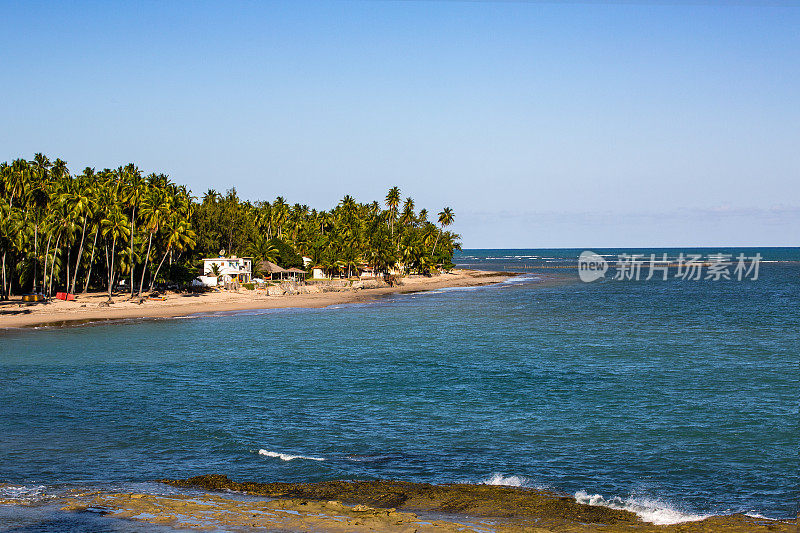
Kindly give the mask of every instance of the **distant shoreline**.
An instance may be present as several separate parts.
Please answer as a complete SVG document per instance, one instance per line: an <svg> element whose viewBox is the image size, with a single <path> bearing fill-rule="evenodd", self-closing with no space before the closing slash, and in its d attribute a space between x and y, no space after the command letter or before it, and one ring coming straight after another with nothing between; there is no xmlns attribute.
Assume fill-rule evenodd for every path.
<svg viewBox="0 0 800 533"><path fill-rule="evenodd" d="M451 272L429 277L425 276L406 276L398 286L381 286L373 288L346 288L333 291L301 294L268 295L263 292L246 290L213 292L194 295L168 294L165 301L148 300L141 304L129 300L126 293L114 297L114 304L108 307L100 307L107 298L106 293L95 293L80 296L73 303L56 300L46 304L24 305L17 301L0 303L0 330L39 327L58 327L77 326L96 322L135 319L171 318L201 314L264 309L297 308L318 308L341 304L368 302L385 295L409 293L453 287L474 287L502 282L518 274L511 272L487 271L458 269Z"/></svg>

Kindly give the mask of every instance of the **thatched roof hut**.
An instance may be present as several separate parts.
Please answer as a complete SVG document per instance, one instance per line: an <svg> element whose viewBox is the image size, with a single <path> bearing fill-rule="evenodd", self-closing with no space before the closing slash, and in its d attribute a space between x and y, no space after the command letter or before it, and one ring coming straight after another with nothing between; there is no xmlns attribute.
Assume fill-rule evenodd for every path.
<svg viewBox="0 0 800 533"><path fill-rule="evenodd" d="M288 273L296 279L305 282L305 280L307 273L305 270L299 268L293 267L287 270L287 274Z"/></svg>
<svg viewBox="0 0 800 533"><path fill-rule="evenodd" d="M278 274L280 278L289 271L272 262L264 260L258 263L258 270L265 275L269 274L270 280L274 274Z"/></svg>

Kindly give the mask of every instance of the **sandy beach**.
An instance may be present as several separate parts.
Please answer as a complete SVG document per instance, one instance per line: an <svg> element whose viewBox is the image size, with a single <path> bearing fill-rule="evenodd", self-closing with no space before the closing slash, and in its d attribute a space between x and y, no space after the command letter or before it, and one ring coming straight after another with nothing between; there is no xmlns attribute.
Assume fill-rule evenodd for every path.
<svg viewBox="0 0 800 533"><path fill-rule="evenodd" d="M108 299L106 293L93 293L81 295L74 301L63 301L54 299L47 303L23 303L19 297L7 302L0 302L0 329L45 326L60 326L77 325L95 321L145 318L163 318L192 315L199 313L212 313L259 309L290 308L317 308L340 304L366 302L388 294L416 292L451 287L479 286L501 282L511 277L514 273L458 269L451 272L429 277L412 275L402 278L401 284L392 287L372 281L356 282L350 287L343 284L310 284L306 286L296 286L274 287L272 291L240 289L236 291L221 290L197 294L181 293L164 293L165 300L147 299L140 303L138 299L131 300L128 294L114 294L112 305L104 306Z"/></svg>

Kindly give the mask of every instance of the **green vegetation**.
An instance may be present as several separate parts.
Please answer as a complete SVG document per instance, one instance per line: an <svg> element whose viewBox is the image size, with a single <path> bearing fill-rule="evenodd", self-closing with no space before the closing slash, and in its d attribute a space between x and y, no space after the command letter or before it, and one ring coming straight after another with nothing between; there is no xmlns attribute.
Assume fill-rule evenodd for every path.
<svg viewBox="0 0 800 533"><path fill-rule="evenodd" d="M294 267L299 268L303 268L303 260L301 255L288 243L276 237L274 237L268 241L268 245L276 251L270 255L275 259L274 260L275 263L284 268L290 268ZM269 253L265 255L264 259L269 260L270 254Z"/></svg>
<svg viewBox="0 0 800 533"><path fill-rule="evenodd" d="M434 270L452 268L453 251L460 248L459 236L444 229L453 223L453 211L448 207L438 214L439 226L429 221L426 209L416 212L412 198L402 199L398 187L391 188L385 199L386 210L377 202L361 204L348 194L330 211L319 211L300 204L289 205L281 196L272 202L241 201L234 188L222 195L211 189L198 201L185 186L173 183L165 174L143 174L134 164L100 171L88 167L77 175L72 175L64 161L38 154L30 161L19 159L0 165L0 298L6 299L13 293L69 291L103 288L110 295L122 281L131 296L153 289L156 283L186 283L196 275L199 259L224 254L254 257L255 263L266 259L286 268L303 266L303 255L332 275L354 276L364 264L385 275L395 268L405 273L429 273Z"/></svg>

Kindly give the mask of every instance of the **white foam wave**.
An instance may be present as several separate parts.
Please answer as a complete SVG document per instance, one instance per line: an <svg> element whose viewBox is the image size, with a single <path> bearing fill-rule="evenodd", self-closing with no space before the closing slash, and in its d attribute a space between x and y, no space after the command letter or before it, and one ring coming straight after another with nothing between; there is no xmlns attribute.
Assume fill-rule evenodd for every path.
<svg viewBox="0 0 800 533"><path fill-rule="evenodd" d="M259 449L258 454L274 458L278 458L284 461L289 461L297 459L309 460L318 461L323 461L326 459L319 457L308 456L298 455L294 455L275 452L263 449Z"/></svg>
<svg viewBox="0 0 800 533"><path fill-rule="evenodd" d="M45 491L46 487L43 485L32 486L5 484L0 484L0 500L5 500L14 502L29 503L49 498Z"/></svg>
<svg viewBox="0 0 800 533"><path fill-rule="evenodd" d="M577 491L574 496L578 503L596 506L600 506L633 512L644 521L659 525L668 525L702 520L711 516L688 513L683 512L664 502L647 498L641 498L629 497L625 499L614 497L608 500L599 494L590 494L584 491Z"/></svg>
<svg viewBox="0 0 800 533"><path fill-rule="evenodd" d="M513 475L505 476L500 473L493 473L490 477L483 481L482 484L489 485L509 486L516 487L522 487L529 486L529 481L526 477Z"/></svg>
<svg viewBox="0 0 800 533"><path fill-rule="evenodd" d="M531 282L532 281L541 281L541 277L537 275L524 274L512 277L502 282L502 284L509 285L513 285Z"/></svg>

